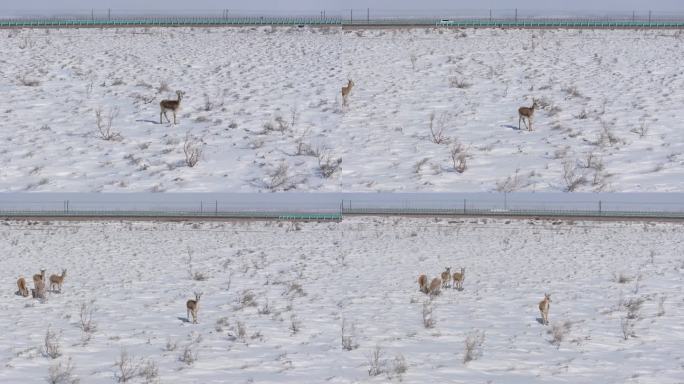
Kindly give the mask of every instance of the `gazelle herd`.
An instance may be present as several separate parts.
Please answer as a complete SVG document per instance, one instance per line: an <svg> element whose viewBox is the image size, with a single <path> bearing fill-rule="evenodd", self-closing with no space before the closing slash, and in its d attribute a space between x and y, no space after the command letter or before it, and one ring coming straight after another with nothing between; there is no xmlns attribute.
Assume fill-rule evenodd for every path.
<svg viewBox="0 0 684 384"><path fill-rule="evenodd" d="M451 275L451 267L445 267L445 271L441 272L440 277L434 277L428 285L429 277L425 274L420 274L418 278L419 291L433 297L439 294L441 289L450 287L457 290L462 291L465 278L465 267L460 268L460 272L455 272ZM548 314L551 300L549 294L545 293L544 298L538 305L541 315L541 323L545 325L549 325L548 318Z"/></svg>
<svg viewBox="0 0 684 384"><path fill-rule="evenodd" d="M33 275L33 280L34 288L30 290L32 298L45 299L46 297L46 269L41 269L40 273ZM54 287L59 287L59 292L61 292L62 284L66 275L66 269L63 269L61 275L54 274L50 276L50 288L53 292L57 292ZM22 275L17 281L17 285L18 289L17 294L24 297L29 297L29 289L25 278Z"/></svg>

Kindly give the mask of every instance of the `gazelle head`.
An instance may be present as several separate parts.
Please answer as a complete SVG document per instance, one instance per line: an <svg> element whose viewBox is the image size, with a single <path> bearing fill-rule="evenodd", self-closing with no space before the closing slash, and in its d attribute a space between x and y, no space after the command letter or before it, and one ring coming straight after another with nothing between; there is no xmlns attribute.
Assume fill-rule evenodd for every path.
<svg viewBox="0 0 684 384"><path fill-rule="evenodd" d="M199 302L201 297L203 293L201 292L197 293L199 292L194 292L195 297L195 301L198 302Z"/></svg>
<svg viewBox="0 0 684 384"><path fill-rule="evenodd" d="M545 296L544 300L550 302L551 302L550 295L551 294L546 293L544 294Z"/></svg>
<svg viewBox="0 0 684 384"><path fill-rule="evenodd" d="M65 277L67 273L67 269L63 269L62 272L62 277Z"/></svg>
<svg viewBox="0 0 684 384"><path fill-rule="evenodd" d="M354 85L354 84L353 80L349 78L348 81L348 85L346 86L350 87L353 87Z"/></svg>
<svg viewBox="0 0 684 384"><path fill-rule="evenodd" d="M446 269L445 270L447 274L450 274L451 268L452 267L448 266L444 268Z"/></svg>
<svg viewBox="0 0 684 384"><path fill-rule="evenodd" d="M461 270L461 275L464 276L465 274L465 267L462 267Z"/></svg>
<svg viewBox="0 0 684 384"><path fill-rule="evenodd" d="M177 90L176 92L178 100L179 101L181 101L183 97L185 94L185 92L180 90Z"/></svg>
<svg viewBox="0 0 684 384"><path fill-rule="evenodd" d="M535 98L532 99L533 103L531 109L533 109L533 110L540 107L539 102L539 100Z"/></svg>

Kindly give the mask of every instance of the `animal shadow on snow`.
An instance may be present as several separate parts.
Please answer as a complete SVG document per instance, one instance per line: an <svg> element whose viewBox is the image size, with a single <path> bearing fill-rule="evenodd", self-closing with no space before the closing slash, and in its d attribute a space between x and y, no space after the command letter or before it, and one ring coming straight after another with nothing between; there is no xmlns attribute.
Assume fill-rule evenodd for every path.
<svg viewBox="0 0 684 384"><path fill-rule="evenodd" d="M186 317L182 317L180 316L176 318L181 321L183 323L190 323L190 319Z"/></svg>
<svg viewBox="0 0 684 384"><path fill-rule="evenodd" d="M544 325L545 325L543 319L544 318L538 317L537 316L536 320L539 324Z"/></svg>
<svg viewBox="0 0 684 384"><path fill-rule="evenodd" d="M502 128L506 128L518 131L522 131L522 128L519 128L516 126L505 124L506 125L501 125Z"/></svg>
<svg viewBox="0 0 684 384"><path fill-rule="evenodd" d="M164 124L162 123L160 123L154 120L144 119L139 119L134 121L139 122L145 122L160 125Z"/></svg>

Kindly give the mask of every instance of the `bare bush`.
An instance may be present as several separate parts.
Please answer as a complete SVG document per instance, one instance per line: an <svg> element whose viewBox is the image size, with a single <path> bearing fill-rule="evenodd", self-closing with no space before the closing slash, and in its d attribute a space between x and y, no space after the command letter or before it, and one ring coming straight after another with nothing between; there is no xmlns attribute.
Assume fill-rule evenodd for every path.
<svg viewBox="0 0 684 384"><path fill-rule="evenodd" d="M468 334L464 343L464 352L463 363L466 364L471 361L478 359L482 354L482 346L484 342L485 338L484 332L478 330L474 330Z"/></svg>
<svg viewBox="0 0 684 384"><path fill-rule="evenodd" d="M635 127L629 131L636 134L641 138L643 138L648 135L649 127L647 126L644 118L643 117L640 121L639 127Z"/></svg>
<svg viewBox="0 0 684 384"><path fill-rule="evenodd" d="M281 162L278 166L267 174L268 178L266 182L266 186L269 190L273 191L282 190L288 190L292 188L294 183L292 178L289 174L289 165L285 162Z"/></svg>
<svg viewBox="0 0 684 384"><path fill-rule="evenodd" d="M639 298L631 298L623 302L623 306L626 311L626 318L629 320L635 320L639 318L640 312L641 307L644 301L640 296Z"/></svg>
<svg viewBox="0 0 684 384"><path fill-rule="evenodd" d="M585 185L587 181L585 176L579 172L578 168L575 162L571 160L567 160L563 162L562 178L565 184L566 188L566 192L572 192L577 190L580 186Z"/></svg>
<svg viewBox="0 0 684 384"><path fill-rule="evenodd" d="M247 307L255 307L259 304L257 302L255 293L251 290L246 289L242 291L238 298L238 309L243 309Z"/></svg>
<svg viewBox="0 0 684 384"><path fill-rule="evenodd" d="M167 340L164 349L166 351L175 351L177 348L177 342L173 341L171 338L167 338Z"/></svg>
<svg viewBox="0 0 684 384"><path fill-rule="evenodd" d="M439 118L435 122L435 114L434 112L430 114L429 121L430 137L432 142L436 144L448 144L448 139L445 134L445 130L448 123L449 118L447 113L442 113Z"/></svg>
<svg viewBox="0 0 684 384"><path fill-rule="evenodd" d="M134 357L130 356L126 350L122 348L119 359L115 363L116 370L114 374L114 379L119 383L125 383L130 381L139 375L139 367L134 360Z"/></svg>
<svg viewBox="0 0 684 384"><path fill-rule="evenodd" d="M368 366L368 372L369 376L377 376L385 372L386 366L386 362L383 358L383 351L380 346L376 346L367 356Z"/></svg>
<svg viewBox="0 0 684 384"><path fill-rule="evenodd" d="M81 381L78 378L74 377L74 373L75 367L70 356L66 361L62 360L57 363L50 366L48 372L48 376L46 380L49 384L77 384Z"/></svg>
<svg viewBox="0 0 684 384"><path fill-rule="evenodd" d="M326 179L332 177L336 173L341 170L342 158L335 158L329 154L327 150L317 150L317 156L320 174Z"/></svg>
<svg viewBox="0 0 684 384"><path fill-rule="evenodd" d="M520 174L520 169L516 169L515 173L509 176L505 179L501 181L496 182L495 190L498 192L503 192L507 193L514 192L526 187L530 184L529 179L526 175Z"/></svg>
<svg viewBox="0 0 684 384"><path fill-rule="evenodd" d="M82 302L80 306L79 317L79 327L83 333L82 338L84 343L88 342L96 330L97 326L93 319L93 314L96 309L94 300L89 302Z"/></svg>
<svg viewBox="0 0 684 384"><path fill-rule="evenodd" d="M191 344L185 346L182 351L179 355L177 360L189 366L193 365L197 360L197 352L192 349L193 345Z"/></svg>
<svg viewBox="0 0 684 384"><path fill-rule="evenodd" d="M159 375L159 371L157 363L153 360L144 361L140 364L139 371L139 376L144 379L145 383L153 383L157 379Z"/></svg>
<svg viewBox="0 0 684 384"><path fill-rule="evenodd" d="M472 85L464 80L455 76L451 76L449 79L449 86L455 88L462 89L466 89L471 87Z"/></svg>
<svg viewBox="0 0 684 384"><path fill-rule="evenodd" d="M233 327L229 330L228 335L229 339L234 341L238 341L244 343L246 342L247 334L247 329L245 323L241 321L237 321Z"/></svg>
<svg viewBox="0 0 684 384"><path fill-rule="evenodd" d="M45 334L44 341L41 352L43 356L52 359L56 359L62 355L61 350L60 341L61 335L53 331L50 326L48 326Z"/></svg>
<svg viewBox="0 0 684 384"><path fill-rule="evenodd" d="M356 337L355 333L356 333L355 325L352 323L351 327L348 330L347 327L346 320L343 318L341 328L341 340L342 348L347 351L350 351L358 348L359 344L356 341Z"/></svg>
<svg viewBox="0 0 684 384"><path fill-rule="evenodd" d="M117 141L122 139L120 133L114 131L112 127L114 119L118 116L119 112L119 108L115 106L115 107L111 109L104 116L103 112L102 107L98 107L95 111L97 132L96 132L99 137L100 138L107 141Z"/></svg>
<svg viewBox="0 0 684 384"><path fill-rule="evenodd" d="M450 156L454 170L459 173L463 173L467 168L467 153L465 147L461 143L457 141L450 147Z"/></svg>
<svg viewBox="0 0 684 384"><path fill-rule="evenodd" d="M634 320L622 317L620 323L620 327L622 336L624 340L628 340L631 337L635 337L636 335L634 329Z"/></svg>
<svg viewBox="0 0 684 384"><path fill-rule="evenodd" d="M413 71L416 71L417 57L415 53L411 53L409 57L411 62Z"/></svg>
<svg viewBox="0 0 684 384"><path fill-rule="evenodd" d="M387 370L387 377L391 380L396 377L402 382L402 375L408 371L408 364L403 354L399 353L395 357L391 362L391 366Z"/></svg>
<svg viewBox="0 0 684 384"><path fill-rule="evenodd" d="M292 335L298 334L301 329L301 321L299 321L296 315L292 314L290 317L290 324L289 328L291 332Z"/></svg>
<svg viewBox="0 0 684 384"><path fill-rule="evenodd" d="M258 314L263 315L267 315L271 313L271 310L268 299L267 297L263 305L258 308Z"/></svg>
<svg viewBox="0 0 684 384"><path fill-rule="evenodd" d="M436 324L436 322L433 317L433 309L430 301L428 300L423 303L422 312L423 324L425 328L433 328Z"/></svg>
<svg viewBox="0 0 684 384"><path fill-rule="evenodd" d="M553 324L551 328L547 331L552 337L550 343L558 348L560 348L561 343L566 337L571 328L572 323L568 321L563 322L558 322Z"/></svg>
<svg viewBox="0 0 684 384"><path fill-rule="evenodd" d="M198 163L201 158L203 151L203 145L201 141L190 134L189 130L186 134L184 142L183 149L185 157L185 164L189 167L194 167Z"/></svg>
<svg viewBox="0 0 684 384"><path fill-rule="evenodd" d="M579 98L583 97L576 86L574 85L567 85L569 86L562 87L561 90L562 91L566 93L568 97L575 97Z"/></svg>

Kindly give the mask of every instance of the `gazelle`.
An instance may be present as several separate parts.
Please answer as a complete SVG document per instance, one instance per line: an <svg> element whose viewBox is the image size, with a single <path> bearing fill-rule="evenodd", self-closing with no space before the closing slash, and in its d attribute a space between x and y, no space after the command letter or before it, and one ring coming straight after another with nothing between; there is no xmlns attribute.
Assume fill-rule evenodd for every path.
<svg viewBox="0 0 684 384"><path fill-rule="evenodd" d="M26 297L29 295L29 292L25 278L22 275L17 281L18 291L21 296Z"/></svg>
<svg viewBox="0 0 684 384"><path fill-rule="evenodd" d="M179 90L176 91L177 99L175 100L162 100L160 103L160 124L163 123L162 119L162 115L166 118L169 123L170 121L166 113L167 110L171 110L173 113L174 120L173 124L176 125L176 112L179 110L181 101L185 93L185 92Z"/></svg>
<svg viewBox="0 0 684 384"><path fill-rule="evenodd" d="M46 298L45 293L45 283L41 280L34 280L34 289L32 289L32 296L33 298L44 299Z"/></svg>
<svg viewBox="0 0 684 384"><path fill-rule="evenodd" d="M34 283L39 280L43 282L45 282L45 274L46 270L42 268L40 274L34 274L33 277Z"/></svg>
<svg viewBox="0 0 684 384"><path fill-rule="evenodd" d="M462 290L462 285L465 278L465 268L461 267L460 272L455 272L452 277L453 282L452 287L457 289Z"/></svg>
<svg viewBox="0 0 684 384"><path fill-rule="evenodd" d="M424 293L428 293L428 279L426 275L425 274L421 274L418 279L419 289L420 291Z"/></svg>
<svg viewBox="0 0 684 384"><path fill-rule="evenodd" d="M64 279L66 277L67 271L68 270L64 269L63 268L61 276L59 275L54 274L50 276L49 281L50 279L50 291L51 289L54 293L54 288L56 285L59 289L59 292L61 292Z"/></svg>
<svg viewBox="0 0 684 384"><path fill-rule="evenodd" d="M520 124L521 120L526 126L529 132L532 130L532 121L535 110L538 106L537 100L533 98L533 103L531 107L521 107L518 109L519 115L519 130L521 129ZM528 119L526 124L525 119Z"/></svg>
<svg viewBox="0 0 684 384"><path fill-rule="evenodd" d="M540 301L538 306L541 313L542 318L542 322L544 325L548 325L548 313L550 306L551 299L549 294L545 293L544 296L545 294L544 300Z"/></svg>
<svg viewBox="0 0 684 384"><path fill-rule="evenodd" d="M193 323L197 324L197 318L199 307L199 305L200 299L202 295L201 291L200 293L194 292L195 296L195 300L188 300L186 304L187 312L187 320L190 321L190 315L192 315L193 321Z"/></svg>
<svg viewBox="0 0 684 384"><path fill-rule="evenodd" d="M450 274L451 267L445 267L445 271L441 272L442 288L446 288L449 284L451 280L451 272Z"/></svg>
<svg viewBox="0 0 684 384"><path fill-rule="evenodd" d="M434 277L429 286L429 293L431 297L440 293L440 288L442 284L442 280L438 277Z"/></svg>
<svg viewBox="0 0 684 384"><path fill-rule="evenodd" d="M354 82L350 79L349 78L347 86L343 86L341 90L343 101L343 105L347 105L348 97L354 85Z"/></svg>

